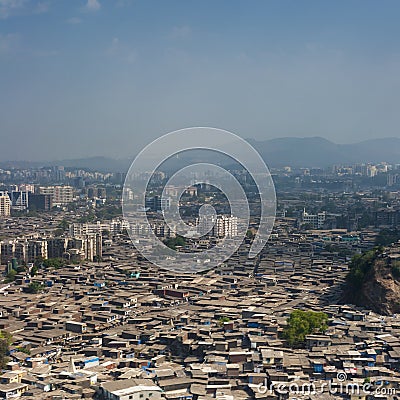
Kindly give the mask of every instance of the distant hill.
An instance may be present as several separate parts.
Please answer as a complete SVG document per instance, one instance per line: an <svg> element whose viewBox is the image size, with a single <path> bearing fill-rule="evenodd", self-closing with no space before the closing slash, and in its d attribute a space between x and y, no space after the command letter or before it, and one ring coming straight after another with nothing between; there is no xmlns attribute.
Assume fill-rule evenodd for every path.
<svg viewBox="0 0 400 400"><path fill-rule="evenodd" d="M321 137L308 137L302 138L287 137L260 141L252 139L247 139L250 144L256 148L269 167L279 167L289 165L295 167L325 167L337 164L348 164L386 161L390 163L400 163L400 138L386 138L369 140L352 144L337 144ZM0 167L6 168L15 167L20 167L24 168L42 166L62 165L66 167L81 168L100 171L119 172L127 172L132 159L115 159L104 157L90 157L86 158L41 162L0 162ZM194 151L193 155L181 157L181 159L171 159L170 166L180 167L194 161L200 161L198 153ZM224 160L214 156L211 158L217 162L224 164ZM211 157L208 155L206 162Z"/></svg>
<svg viewBox="0 0 400 400"><path fill-rule="evenodd" d="M125 159L116 159L105 157L92 157L88 158L75 159L67 160L63 160L59 161L56 165L63 165L64 167L88 169L91 170L105 172L124 172L128 170L130 165L133 160ZM51 164L54 165L54 163Z"/></svg>
<svg viewBox="0 0 400 400"><path fill-rule="evenodd" d="M400 138L387 138L370 140L352 144L336 144L326 139L320 137L300 138L292 138L288 137L263 141L248 140L259 152L265 161L270 166L283 166L287 165L299 167L324 167L336 164L347 164L386 161L390 163L400 163Z"/></svg>
<svg viewBox="0 0 400 400"><path fill-rule="evenodd" d="M75 168L103 172L126 172L128 169L132 160L126 159L114 159L100 156L98 157L92 157L77 159L73 159L53 161L34 162L24 161L12 161L0 162L0 168L33 168L57 166L63 166L67 168Z"/></svg>

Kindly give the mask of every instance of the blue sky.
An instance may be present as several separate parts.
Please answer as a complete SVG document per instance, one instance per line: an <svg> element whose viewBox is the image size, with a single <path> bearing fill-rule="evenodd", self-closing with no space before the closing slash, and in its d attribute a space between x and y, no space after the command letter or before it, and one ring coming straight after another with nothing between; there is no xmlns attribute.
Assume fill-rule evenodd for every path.
<svg viewBox="0 0 400 400"><path fill-rule="evenodd" d="M153 139L170 131L190 126L213 126L230 130L245 138L266 139L285 136L321 136L339 143L345 143L380 137L399 136L400 114L400 3L396 1L314 1L158 0L42 0L0 0L0 160L49 160L102 155L119 158L130 157Z"/></svg>

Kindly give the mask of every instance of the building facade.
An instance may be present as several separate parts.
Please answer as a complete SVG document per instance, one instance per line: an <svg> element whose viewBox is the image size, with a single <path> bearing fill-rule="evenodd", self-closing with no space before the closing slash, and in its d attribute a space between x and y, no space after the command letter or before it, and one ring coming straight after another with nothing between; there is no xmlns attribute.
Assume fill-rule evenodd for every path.
<svg viewBox="0 0 400 400"><path fill-rule="evenodd" d="M199 234L202 236L208 235L209 236L221 238L226 237L232 238L238 236L238 218L234 216L217 215L205 215L207 216L202 216L196 220L197 229Z"/></svg>
<svg viewBox="0 0 400 400"><path fill-rule="evenodd" d="M11 203L10 198L7 192L0 192L0 217L6 217L10 215L11 211Z"/></svg>
<svg viewBox="0 0 400 400"><path fill-rule="evenodd" d="M44 187L39 187L39 194L52 196L53 205L57 206L64 205L70 203L74 200L74 190L72 186L46 186Z"/></svg>

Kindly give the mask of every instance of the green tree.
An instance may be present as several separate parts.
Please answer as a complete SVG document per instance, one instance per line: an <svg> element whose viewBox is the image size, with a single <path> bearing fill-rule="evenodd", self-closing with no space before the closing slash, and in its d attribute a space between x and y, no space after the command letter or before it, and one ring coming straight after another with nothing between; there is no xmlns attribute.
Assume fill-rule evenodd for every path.
<svg viewBox="0 0 400 400"><path fill-rule="evenodd" d="M230 322L230 318L226 316L222 316L224 317L219 318L218 323L219 326L223 326L225 324L223 323Z"/></svg>
<svg viewBox="0 0 400 400"><path fill-rule="evenodd" d="M7 274L5 279L6 283L9 283L15 281L16 275L17 275L17 271L13 269L11 269Z"/></svg>
<svg viewBox="0 0 400 400"><path fill-rule="evenodd" d="M0 368L5 368L8 361L8 358L9 348L12 342L12 335L9 333L5 331L0 331Z"/></svg>
<svg viewBox="0 0 400 400"><path fill-rule="evenodd" d="M24 347L19 347L17 348L16 349L16 350L25 354L30 355L31 353L31 352L28 348Z"/></svg>
<svg viewBox="0 0 400 400"><path fill-rule="evenodd" d="M248 229L246 233L246 237L249 239L254 239L255 235L255 234L254 230L250 229Z"/></svg>
<svg viewBox="0 0 400 400"><path fill-rule="evenodd" d="M377 257L384 250L380 246L373 249L362 254L356 254L352 259L349 265L350 270L346 278L347 285L350 293L351 292L354 298L356 298L365 280L372 268Z"/></svg>
<svg viewBox="0 0 400 400"><path fill-rule="evenodd" d="M34 265L31 269L30 273L32 275L30 276L34 276L36 275L38 271L38 267Z"/></svg>
<svg viewBox="0 0 400 400"><path fill-rule="evenodd" d="M40 256L38 257L36 257L34 261L34 265L39 268L40 266L41 268L44 261L44 258Z"/></svg>
<svg viewBox="0 0 400 400"><path fill-rule="evenodd" d="M62 235L64 232L64 230L60 228L58 228L53 231L54 235L54 236L58 237Z"/></svg>
<svg viewBox="0 0 400 400"><path fill-rule="evenodd" d="M182 247L186 245L186 243L185 239L181 236L178 235L174 238L170 238L165 240L164 243L166 246L174 250L179 246Z"/></svg>
<svg viewBox="0 0 400 400"><path fill-rule="evenodd" d="M58 228L62 229L64 231L68 229L69 228L69 224L66 219L61 219L63 220L59 223Z"/></svg>
<svg viewBox="0 0 400 400"><path fill-rule="evenodd" d="M49 259L43 260L42 265L43 267L51 269L58 269L62 267L66 264L66 260L65 260L61 258L51 258Z"/></svg>
<svg viewBox="0 0 400 400"><path fill-rule="evenodd" d="M36 294L40 292L44 289L44 287L41 283L37 282L33 282L29 284L26 291L29 293L34 294Z"/></svg>
<svg viewBox="0 0 400 400"><path fill-rule="evenodd" d="M315 333L321 333L325 332L327 328L328 318L327 314L320 312L298 310L294 310L290 315L287 321L287 325L284 330L283 336L288 342L291 347L301 347L304 345L306 336Z"/></svg>
<svg viewBox="0 0 400 400"><path fill-rule="evenodd" d="M387 246L400 240L400 231L397 229L382 229L377 236L375 242L377 246Z"/></svg>

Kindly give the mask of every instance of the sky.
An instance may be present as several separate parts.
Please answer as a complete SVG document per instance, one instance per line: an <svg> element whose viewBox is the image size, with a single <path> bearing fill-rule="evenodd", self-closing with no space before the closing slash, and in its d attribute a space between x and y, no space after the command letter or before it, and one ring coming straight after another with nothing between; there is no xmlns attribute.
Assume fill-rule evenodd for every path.
<svg viewBox="0 0 400 400"><path fill-rule="evenodd" d="M243 137L261 140L290 136L320 136L338 143L349 143L375 138L400 136L400 1L340 0L336 1L260 0L179 0L0 0L0 161L13 160L45 161L97 156L117 158L131 157L152 140L170 131L192 126L210 126L229 130Z"/></svg>

